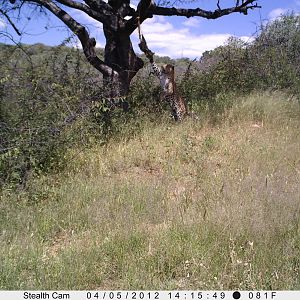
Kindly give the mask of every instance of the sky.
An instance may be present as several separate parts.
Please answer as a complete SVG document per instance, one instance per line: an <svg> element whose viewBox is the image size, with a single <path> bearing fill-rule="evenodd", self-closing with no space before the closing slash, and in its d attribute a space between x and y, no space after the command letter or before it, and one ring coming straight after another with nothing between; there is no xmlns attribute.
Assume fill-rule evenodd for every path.
<svg viewBox="0 0 300 300"><path fill-rule="evenodd" d="M156 16L145 21L142 25L142 31L147 41L148 47L158 55L175 58L188 57L192 59L201 57L202 53L207 50L211 50L220 45L223 45L230 36L240 37L245 41L251 41L257 32L260 25L280 17L282 14L291 12L300 13L300 0L257 0L257 3L263 7L259 9L250 10L247 16L236 13L214 20L207 20L203 18L195 17L190 18L180 17L172 17ZM28 44L41 43L48 45L60 45L66 38L70 36L70 32L59 19L53 16L46 16L38 12L33 13L31 8L24 7L20 22L15 21L22 34L21 38L16 34L11 27L4 19L0 17L0 32L6 32L13 37L14 41ZM105 40L103 34L102 25L83 13L70 9L66 9L68 13L81 23L87 27L92 37L95 37L97 41L97 47L105 47ZM191 8L197 7L215 11L217 0L200 0L196 1L188 1L184 4L177 5L178 7ZM135 31L132 36L133 47L139 54L137 30ZM220 0L221 8L229 7L234 5L235 0ZM8 43L11 41L0 33L0 42ZM77 38L71 38L71 45L79 45ZM138 0L131 1L133 7L136 7Z"/></svg>

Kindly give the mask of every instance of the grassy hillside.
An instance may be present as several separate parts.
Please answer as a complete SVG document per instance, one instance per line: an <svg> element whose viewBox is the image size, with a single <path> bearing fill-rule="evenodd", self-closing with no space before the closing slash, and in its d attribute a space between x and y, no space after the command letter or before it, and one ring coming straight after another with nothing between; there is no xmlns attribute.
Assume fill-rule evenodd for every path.
<svg viewBox="0 0 300 300"><path fill-rule="evenodd" d="M299 104L283 94L258 93L239 99L232 99L233 106L212 126L209 117L202 117L198 120L188 119L180 124L175 124L170 120L154 125L145 120L140 130L129 137L128 132L133 124L124 125L123 132L103 146L97 144L90 149L74 149L66 153L68 164L62 173L44 176L29 182L28 188L17 193L7 190L2 194L0 204L0 289L238 289L300 289L300 115Z"/></svg>

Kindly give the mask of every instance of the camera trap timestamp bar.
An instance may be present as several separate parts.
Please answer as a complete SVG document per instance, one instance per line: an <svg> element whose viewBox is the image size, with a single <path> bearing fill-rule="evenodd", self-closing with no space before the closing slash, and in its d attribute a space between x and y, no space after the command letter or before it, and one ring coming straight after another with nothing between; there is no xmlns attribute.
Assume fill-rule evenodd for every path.
<svg viewBox="0 0 300 300"><path fill-rule="evenodd" d="M105 291L0 291L0 300L18 300L29 299L42 300L46 299L51 300L116 300L175 300L229 300L233 299L252 300L300 300L300 291L197 291L190 290L188 291L110 291Z"/></svg>

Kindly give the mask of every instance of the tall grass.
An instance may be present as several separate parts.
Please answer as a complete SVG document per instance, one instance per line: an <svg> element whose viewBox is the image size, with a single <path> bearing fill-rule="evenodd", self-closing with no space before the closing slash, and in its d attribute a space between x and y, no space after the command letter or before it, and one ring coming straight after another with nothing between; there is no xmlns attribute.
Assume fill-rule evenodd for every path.
<svg viewBox="0 0 300 300"><path fill-rule="evenodd" d="M300 289L300 283L300 135L299 104L280 93L271 94L263 93L232 100L234 104L213 125L208 116L199 120L189 119L180 124L174 124L169 121L157 125L145 120L137 134L129 136L128 129L131 125L127 124L117 138L106 145L96 145L90 149L73 149L66 153L69 162L63 173L41 177L29 182L27 190L19 193L3 191L0 203L0 289L226 289Z"/></svg>

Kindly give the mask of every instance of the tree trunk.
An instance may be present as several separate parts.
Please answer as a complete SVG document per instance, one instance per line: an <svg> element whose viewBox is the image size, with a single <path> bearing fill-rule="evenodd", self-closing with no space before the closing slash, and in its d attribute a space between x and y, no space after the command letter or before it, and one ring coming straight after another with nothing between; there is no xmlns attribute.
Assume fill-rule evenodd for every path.
<svg viewBox="0 0 300 300"><path fill-rule="evenodd" d="M136 74L144 65L143 60L136 55L133 49L129 34L118 31L113 31L105 26L103 27L106 40L105 53L104 58L104 62L114 70L116 71L113 75L109 76L104 76L104 84L107 88L108 95L110 98L121 97L128 95L130 84L132 79Z"/></svg>

